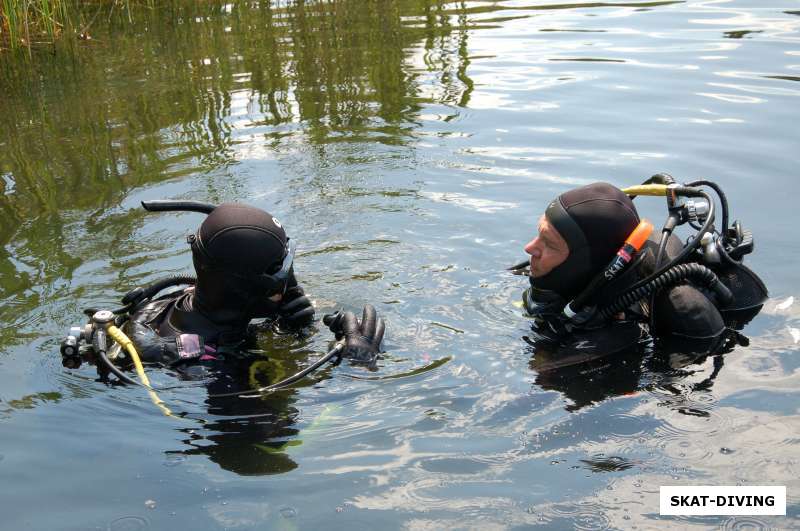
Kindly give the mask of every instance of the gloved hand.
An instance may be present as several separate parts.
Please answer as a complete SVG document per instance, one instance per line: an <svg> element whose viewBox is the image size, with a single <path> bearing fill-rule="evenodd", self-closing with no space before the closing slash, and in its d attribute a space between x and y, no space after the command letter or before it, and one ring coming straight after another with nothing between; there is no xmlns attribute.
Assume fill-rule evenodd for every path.
<svg viewBox="0 0 800 531"><path fill-rule="evenodd" d="M382 318L378 318L375 309L372 305L366 304L363 310L362 320L358 321L352 312L338 312L323 316L323 323L330 328L338 340L345 339L345 351L343 356L361 362L373 362L380 351L380 347L385 330L385 323Z"/></svg>
<svg viewBox="0 0 800 531"><path fill-rule="evenodd" d="M315 310L309 298L306 296L302 287L297 285L288 288L277 310L282 322L291 327L302 327L310 324L313 320Z"/></svg>

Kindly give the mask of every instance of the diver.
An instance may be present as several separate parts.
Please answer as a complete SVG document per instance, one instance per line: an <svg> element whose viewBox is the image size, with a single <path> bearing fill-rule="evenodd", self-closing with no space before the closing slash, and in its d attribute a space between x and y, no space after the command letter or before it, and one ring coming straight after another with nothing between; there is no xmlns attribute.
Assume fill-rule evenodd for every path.
<svg viewBox="0 0 800 531"><path fill-rule="evenodd" d="M250 345L254 330L252 320L262 318L282 329L300 331L314 321L314 307L294 276L295 241L289 238L279 220L264 210L243 204L227 203L216 205L191 201L148 201L141 203L146 210L159 212L188 211L208 214L197 231L188 237L196 277L179 276L163 279L148 286L135 288L123 297L123 307L113 311L86 310L91 320L83 329L74 328L61 345L64 366L75 367L83 360L96 362L102 378L110 372L127 383L132 382L119 368L135 364L142 380L148 385L140 362L163 365L184 372L191 372L192 367L246 366L248 361L244 355ZM336 334L337 344L327 355L297 375L262 389L282 387L295 382L327 361L339 362L343 357L364 364L374 364L379 352L385 328L384 320L377 317L374 307L367 304L359 321L351 311L324 316L323 322ZM107 345L107 336L115 339L120 347L114 349ZM160 295L164 289L184 286Z"/></svg>
<svg viewBox="0 0 800 531"><path fill-rule="evenodd" d="M572 357L581 364L587 356L620 353L654 340L658 349L707 353L730 343L729 339L758 313L769 294L760 278L741 261L753 249L753 236L737 221L729 225L729 205L721 188L710 180L679 184L668 174L659 174L640 185L622 190L606 183L595 183L565 192L550 203L538 222L538 234L524 248L530 259L508 269L529 276L530 285L523 294L523 306L533 319L533 337L525 340L532 345L548 345L543 352L556 353L546 364ZM659 195L667 198L668 216L659 236L652 234L652 224L640 218L632 199L639 195ZM686 223L696 230L685 245L673 230ZM715 227L717 205L706 189L715 191L722 208L722 223Z"/></svg>

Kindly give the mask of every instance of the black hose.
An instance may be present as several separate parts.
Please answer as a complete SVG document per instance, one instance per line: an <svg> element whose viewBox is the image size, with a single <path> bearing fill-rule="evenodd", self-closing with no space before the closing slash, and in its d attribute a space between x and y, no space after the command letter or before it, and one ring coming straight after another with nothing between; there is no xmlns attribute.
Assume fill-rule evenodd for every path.
<svg viewBox="0 0 800 531"><path fill-rule="evenodd" d="M232 397L246 395L257 394L280 389L287 387L305 377L336 356L340 356L344 348L344 344L341 342L335 345L327 354L308 367L289 377L273 384L255 389L246 390L228 393L214 394L209 394L208 398L215 398Z"/></svg>
<svg viewBox="0 0 800 531"><path fill-rule="evenodd" d="M300 380L317 369L325 363L331 360L333 357L340 356L344 348L344 343L337 343L327 354L308 367L283 380L270 385L259 388L228 393L216 394L208 394L209 398L231 397L268 392L284 388ZM137 385L146 389L156 391L164 391L187 387L185 386L172 386L160 388L149 386L129 377L111 362L104 351L99 351L98 354L101 360L112 373L123 382L129 384Z"/></svg>
<svg viewBox="0 0 800 531"><path fill-rule="evenodd" d="M662 232L655 260L655 270L659 267L663 258L669 239L672 233L672 230L668 228L669 222ZM653 307L655 298L655 292L652 292L648 301L651 308ZM654 323L654 312L651 311L649 323L650 329L653 329Z"/></svg>
<svg viewBox="0 0 800 531"><path fill-rule="evenodd" d="M720 200L722 208L722 227L721 234L726 235L728 227L729 215L729 207L726 195L716 183L706 180L698 180L686 184L686 186L707 186L713 189L717 194Z"/></svg>
<svg viewBox="0 0 800 531"><path fill-rule="evenodd" d="M613 302L599 311L598 315L603 320L608 320L619 312L624 310L637 301L652 294L661 289L673 286L680 282L690 279L703 284L715 292L724 306L728 304L733 300L733 296L728 287L724 285L713 271L703 265L694 263L676 265L650 281L640 286L633 287L620 294Z"/></svg>
<svg viewBox="0 0 800 531"><path fill-rule="evenodd" d="M143 292L145 299L151 298L164 289L178 285L187 284L192 285L196 284L196 277L189 275L178 275L170 277L155 282L146 287Z"/></svg>
<svg viewBox="0 0 800 531"><path fill-rule="evenodd" d="M185 284L193 285L196 284L196 277L189 275L175 275L156 281L145 287L137 287L125 294L121 301L125 307L112 311L116 314L131 312L143 302L153 298L157 294L161 291L169 287Z"/></svg>
<svg viewBox="0 0 800 531"><path fill-rule="evenodd" d="M661 239L660 237L659 245L655 259L655 265L657 269L660 266L672 231L665 228L662 232Z"/></svg>
<svg viewBox="0 0 800 531"><path fill-rule="evenodd" d="M701 242L702 235L710 231L715 215L715 208L714 203L709 195L701 191L697 191L698 195L705 197L709 203L709 211L704 224L694 237L686 245L680 253L666 264L660 267L656 266L656 271L644 278L634 284L628 291L631 291L645 285L682 262L685 258L699 246Z"/></svg>
<svg viewBox="0 0 800 531"><path fill-rule="evenodd" d="M140 382L129 377L112 363L107 356L105 351L99 350L97 353L99 357L104 364L108 369L111 372L121 381L128 384L138 385L147 389L149 389L149 387Z"/></svg>

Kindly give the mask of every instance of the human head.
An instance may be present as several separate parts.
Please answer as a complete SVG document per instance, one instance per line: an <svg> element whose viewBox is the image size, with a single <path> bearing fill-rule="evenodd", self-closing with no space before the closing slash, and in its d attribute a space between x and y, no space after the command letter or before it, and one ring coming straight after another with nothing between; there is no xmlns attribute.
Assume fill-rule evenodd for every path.
<svg viewBox="0 0 800 531"><path fill-rule="evenodd" d="M189 238L191 245L194 265L197 275L194 304L200 311L215 322L245 321L250 319L252 308L270 298L278 300L286 288L285 284L276 287L263 275L271 275L281 268L288 251L288 239L280 222L269 213L261 209L243 204L226 203L218 206L211 211L196 233Z"/></svg>
<svg viewBox="0 0 800 531"><path fill-rule="evenodd" d="M602 268L610 261L629 235L639 223L639 216L630 198L618 188L606 183L594 183L562 193L549 204L539 224L539 235L525 246L525 251L531 254L531 283L534 288L555 293L565 299L570 299L577 295Z"/></svg>
<svg viewBox="0 0 800 531"><path fill-rule="evenodd" d="M532 277L537 278L546 275L556 267L564 262L568 258L570 251L566 241L550 222L544 214L539 219L537 236L524 247L525 252L531 255L530 266Z"/></svg>

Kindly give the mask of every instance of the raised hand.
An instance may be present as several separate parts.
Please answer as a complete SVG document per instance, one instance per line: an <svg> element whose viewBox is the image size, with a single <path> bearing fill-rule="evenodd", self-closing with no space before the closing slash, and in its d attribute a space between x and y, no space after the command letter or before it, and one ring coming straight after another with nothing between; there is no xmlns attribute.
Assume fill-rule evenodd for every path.
<svg viewBox="0 0 800 531"><path fill-rule="evenodd" d="M323 316L323 323L330 328L338 340L345 339L345 348L344 357L361 362L373 362L379 353L385 330L385 323L382 318L378 318L375 308L368 303L363 310L362 318L360 322L351 311Z"/></svg>

